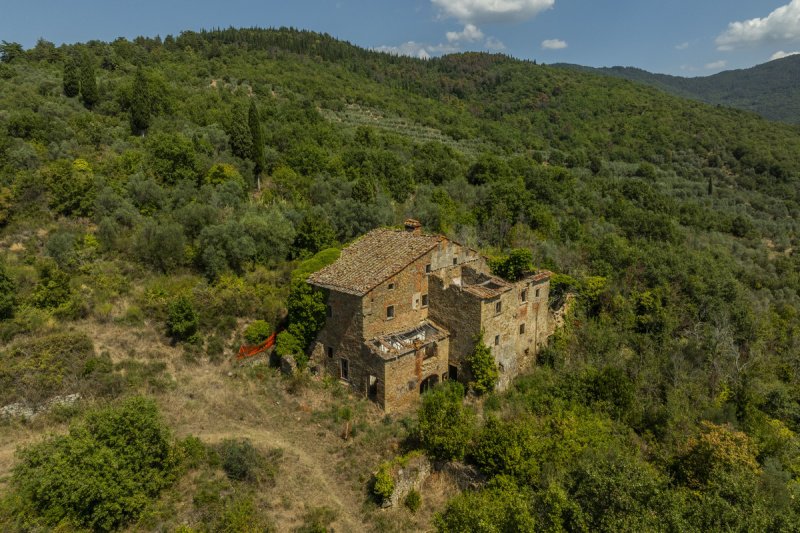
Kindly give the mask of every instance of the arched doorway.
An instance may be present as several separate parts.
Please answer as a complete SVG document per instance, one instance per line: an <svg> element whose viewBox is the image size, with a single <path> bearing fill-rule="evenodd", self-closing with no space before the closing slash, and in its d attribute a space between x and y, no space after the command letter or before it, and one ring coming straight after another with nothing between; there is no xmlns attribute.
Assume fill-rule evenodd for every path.
<svg viewBox="0 0 800 533"><path fill-rule="evenodd" d="M420 387L420 394L422 394L433 388L439 381L439 376L434 374L426 378L421 382Z"/></svg>

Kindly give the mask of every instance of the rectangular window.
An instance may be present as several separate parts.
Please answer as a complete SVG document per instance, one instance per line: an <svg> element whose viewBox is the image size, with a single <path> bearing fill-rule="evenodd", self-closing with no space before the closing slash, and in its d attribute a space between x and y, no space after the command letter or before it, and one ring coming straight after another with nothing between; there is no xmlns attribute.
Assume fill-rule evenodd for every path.
<svg viewBox="0 0 800 533"><path fill-rule="evenodd" d="M520 295L522 303L523 302L527 302L527 289L523 289L525 290L522 290Z"/></svg>
<svg viewBox="0 0 800 533"><path fill-rule="evenodd" d="M525 333L525 323L523 323L519 325L519 333L520 335L524 335Z"/></svg>
<svg viewBox="0 0 800 533"><path fill-rule="evenodd" d="M431 271L431 264L426 264L425 268L425 272L428 273L432 272Z"/></svg>
<svg viewBox="0 0 800 533"><path fill-rule="evenodd" d="M328 358L333 358L334 354L334 350L333 347L327 347L327 354Z"/></svg>
<svg viewBox="0 0 800 533"><path fill-rule="evenodd" d="M536 289L535 292L535 296L537 299L540 295L540 289Z"/></svg>
<svg viewBox="0 0 800 533"><path fill-rule="evenodd" d="M498 301L495 305L495 311L496 313L500 313L502 310L502 302L500 302Z"/></svg>
<svg viewBox="0 0 800 533"><path fill-rule="evenodd" d="M386 308L386 318L389 319L393 319L395 316L395 310L393 305L391 305Z"/></svg>
<svg viewBox="0 0 800 533"><path fill-rule="evenodd" d="M498 335L496 335L494 339L494 345L497 346L500 344L500 336Z"/></svg>
<svg viewBox="0 0 800 533"><path fill-rule="evenodd" d="M453 259L453 265L457 265L458 263L458 259L459 258L455 257Z"/></svg>
<svg viewBox="0 0 800 533"><path fill-rule="evenodd" d="M344 380L349 380L349 361L344 358L340 358L340 378Z"/></svg>
<svg viewBox="0 0 800 533"><path fill-rule="evenodd" d="M395 283L389 283L388 286L388 290L394 290L395 288Z"/></svg>
<svg viewBox="0 0 800 533"><path fill-rule="evenodd" d="M428 294L423 294L422 297L422 307L427 307L428 305Z"/></svg>

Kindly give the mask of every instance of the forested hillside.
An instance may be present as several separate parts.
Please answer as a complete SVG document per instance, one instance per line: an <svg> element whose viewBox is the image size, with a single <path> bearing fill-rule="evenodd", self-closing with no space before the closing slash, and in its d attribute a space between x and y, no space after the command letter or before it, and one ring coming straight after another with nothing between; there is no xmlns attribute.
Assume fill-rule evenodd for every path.
<svg viewBox="0 0 800 533"><path fill-rule="evenodd" d="M286 530L593 531L779 531L800 529L800 395L798 218L800 207L800 131L745 112L703 104L615 78L474 52L423 61L366 51L327 36L298 30L231 29L56 47L43 39L30 51L5 41L0 49L0 476L0 529L239 531L247 527ZM289 323L278 350L302 354L321 304L302 276L333 259L341 246L377 226L398 224L407 216L498 259L519 248L531 250L534 266L554 271L553 296L577 295L572 314L530 372L503 394L443 386L426 395L419 413L388 418L335 383L303 374L288 379L266 366L241 370L231 364L240 343L254 344ZM440 462L461 461L478 471L479 487L463 492L442 472L402 507L382 512L372 496L391 486L391 472L417 449Z"/></svg>
<svg viewBox="0 0 800 533"><path fill-rule="evenodd" d="M641 69L630 67L591 68L572 65L561 65L569 68L583 70L643 83L682 97L691 98L713 104L723 105L754 112L768 119L794 124L800 124L800 92L797 81L800 76L800 55L793 55L749 68L726 71L710 76L684 77L650 73Z"/></svg>

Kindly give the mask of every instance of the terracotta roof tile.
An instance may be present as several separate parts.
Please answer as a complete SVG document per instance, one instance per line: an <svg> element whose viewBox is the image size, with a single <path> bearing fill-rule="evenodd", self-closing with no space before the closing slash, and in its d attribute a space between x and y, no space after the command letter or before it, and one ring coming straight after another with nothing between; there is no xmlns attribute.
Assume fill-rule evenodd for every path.
<svg viewBox="0 0 800 533"><path fill-rule="evenodd" d="M444 237L436 235L427 235L392 229L376 229L357 240L344 249L336 262L311 275L307 280L313 285L359 296L366 294L382 282L400 271L424 254L438 245Z"/></svg>

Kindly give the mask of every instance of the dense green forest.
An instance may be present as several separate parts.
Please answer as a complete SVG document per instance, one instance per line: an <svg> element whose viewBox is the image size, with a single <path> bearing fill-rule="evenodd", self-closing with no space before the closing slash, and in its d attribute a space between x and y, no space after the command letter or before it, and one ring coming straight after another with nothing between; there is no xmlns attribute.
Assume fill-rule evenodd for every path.
<svg viewBox="0 0 800 533"><path fill-rule="evenodd" d="M183 422L171 409L191 374L225 373L239 343L259 341L282 323L300 323L315 299L301 280L343 245L373 228L417 217L429 232L440 232L498 258L517 248L531 250L534 266L554 271L553 298L577 294L572 314L530 371L505 392L466 393L458 384L425 395L418 414L400 419L366 414L371 407L328 384L320 390L338 402L333 410L297 403L322 442L344 423L355 430L341 475L420 449L438 462L461 461L480 472L481 485L440 502L423 490L392 521L382 517L363 471L351 476L363 498L357 524L349 511L310 508L296 531L322 531L333 522L342 530L537 531L792 531L800 529L800 387L798 218L800 207L800 130L741 111L684 99L613 77L536 64L500 55L468 53L423 60L374 53L324 35L295 30L230 29L58 46L43 40L30 50L5 41L0 48L0 407L32 408L77 392L81 399L42 418L0 416L0 429L19 437L20 449L7 466L0 452L0 529L48 529L270 530L288 508L260 506L262 494L302 476L285 469L292 454L255 448L256 437L208 442L169 427L158 409ZM285 400L275 375L256 368L229 387L228 400L249 391L271 408ZM141 358L100 350L113 338L154 338L154 352L181 353L184 377L171 379L176 362L151 354ZM300 329L283 338L282 349L298 352L312 331ZM313 389L300 377L284 380L289 391ZM233 427L265 425L240 411ZM427 518L412 518L422 500Z"/></svg>
<svg viewBox="0 0 800 533"><path fill-rule="evenodd" d="M754 112L768 119L794 124L800 124L800 92L797 85L797 80L800 73L800 56L793 55L745 69L725 71L711 76L685 77L651 73L641 69L630 67L615 67L595 68L572 65L557 65L559 66L602 74L647 84L678 96L695 99L708 103L733 107Z"/></svg>

